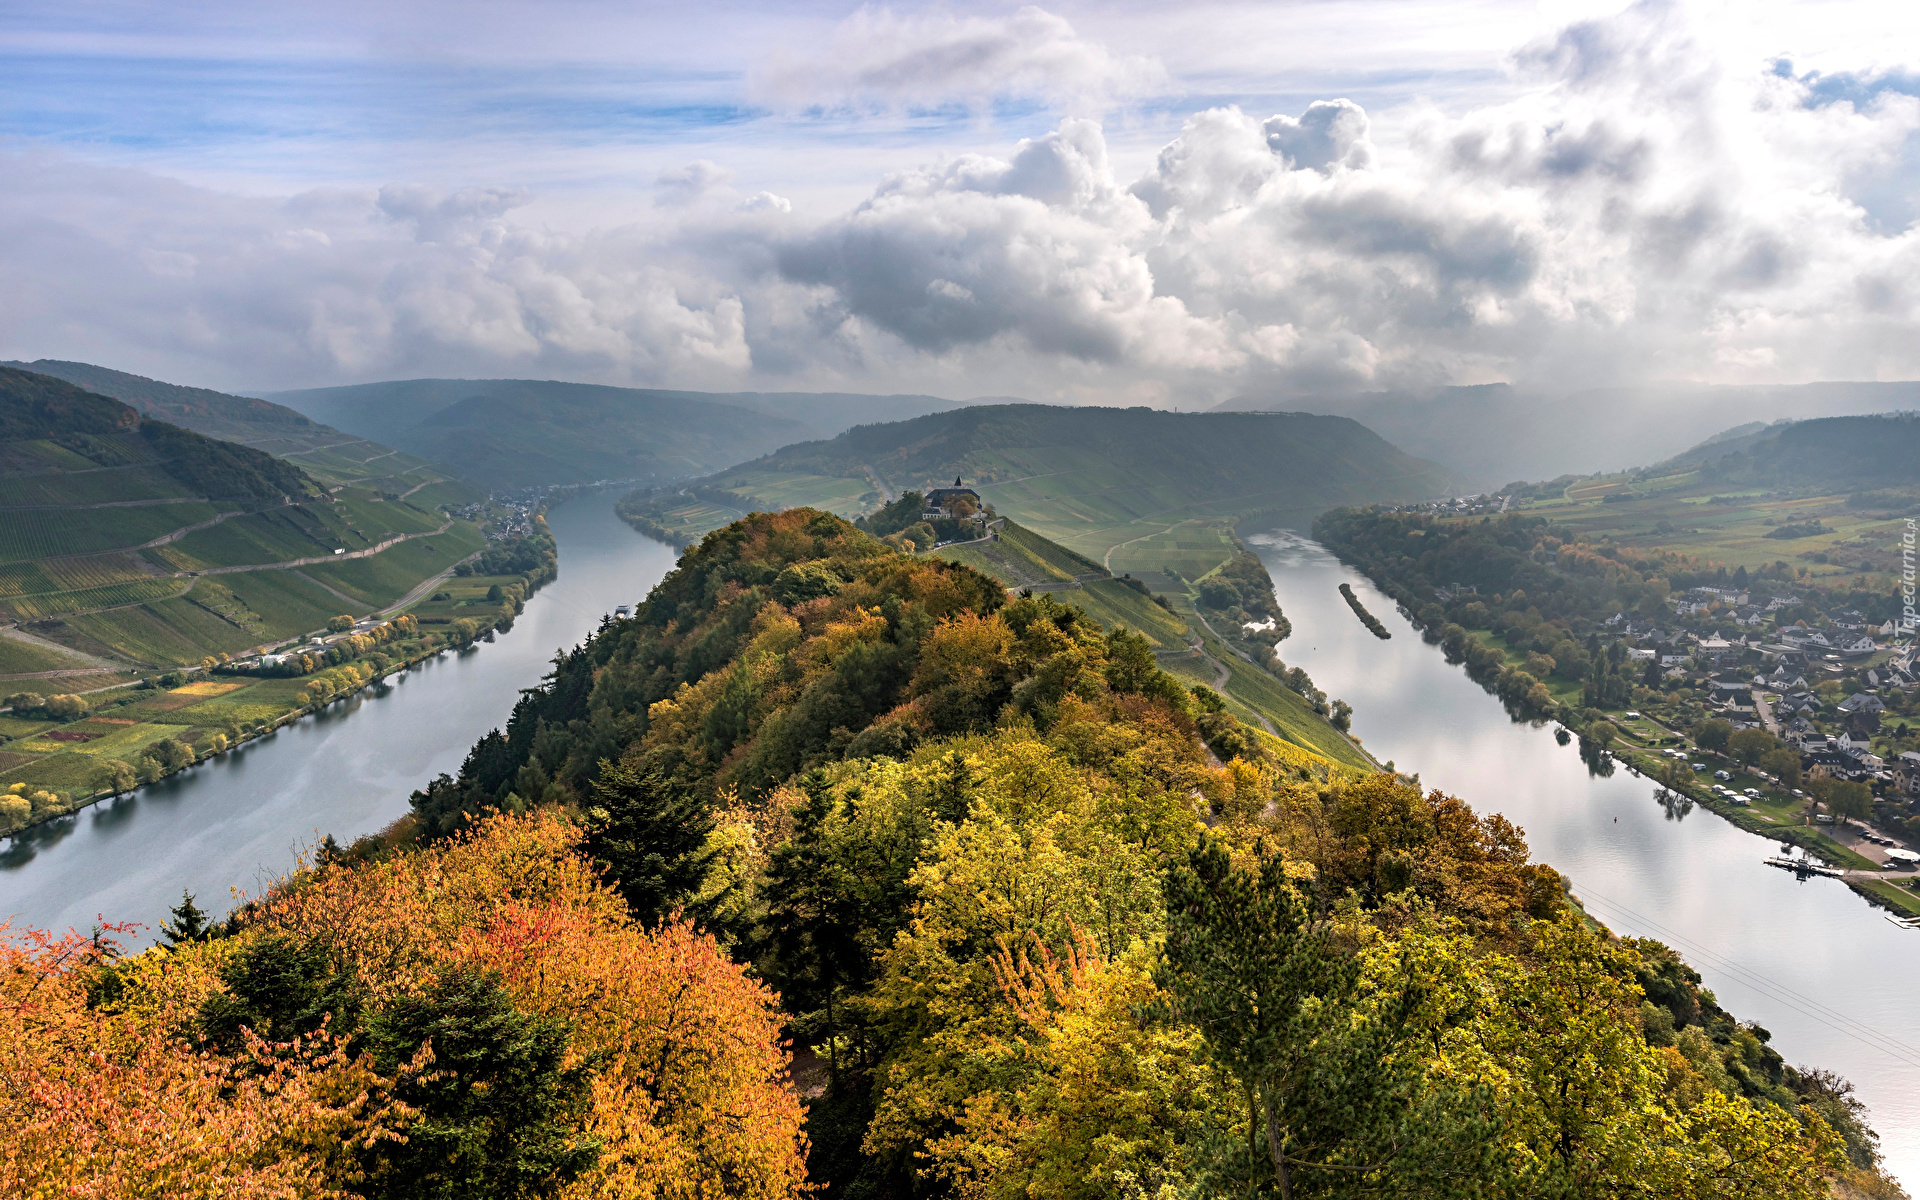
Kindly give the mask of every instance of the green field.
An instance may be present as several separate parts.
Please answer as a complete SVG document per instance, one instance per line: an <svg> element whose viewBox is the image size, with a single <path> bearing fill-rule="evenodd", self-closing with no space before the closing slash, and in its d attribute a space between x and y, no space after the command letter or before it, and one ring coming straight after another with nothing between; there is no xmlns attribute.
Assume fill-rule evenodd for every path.
<svg viewBox="0 0 1920 1200"><path fill-rule="evenodd" d="M356 598L371 609L395 602L425 578L447 569L485 545L485 539L472 525L459 522L442 534L408 541L366 558L302 567L301 573Z"/></svg>
<svg viewBox="0 0 1920 1200"><path fill-rule="evenodd" d="M35 672L72 669L85 665L78 660L57 650L9 637L0 636L0 676L27 674ZM50 682L39 690L43 692L61 690ZM9 686L8 691L17 690Z"/></svg>
<svg viewBox="0 0 1920 1200"><path fill-rule="evenodd" d="M1566 525L1598 542L1603 536L1634 548L1661 547L1752 571L1777 561L1808 570L1814 578L1851 577L1863 572L1891 574L1896 567L1905 520L1874 510L1847 506L1848 494L1790 495L1703 481L1694 472L1649 479L1624 474L1579 480L1560 497L1531 501L1526 510ZM1826 532L1791 539L1767 536L1781 527L1820 524ZM1603 499L1607 494L1630 494L1637 498L1610 503Z"/></svg>

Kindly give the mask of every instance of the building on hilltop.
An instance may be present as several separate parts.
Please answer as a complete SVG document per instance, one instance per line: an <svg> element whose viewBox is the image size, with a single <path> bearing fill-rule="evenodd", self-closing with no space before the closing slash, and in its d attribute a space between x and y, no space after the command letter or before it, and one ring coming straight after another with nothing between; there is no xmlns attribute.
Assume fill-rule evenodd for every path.
<svg viewBox="0 0 1920 1200"><path fill-rule="evenodd" d="M982 505L977 492L964 486L957 476L952 487L931 489L926 495L921 516L923 520L950 519L957 515L954 511L956 503L964 502L963 506L972 510L965 515L973 515L980 512Z"/></svg>

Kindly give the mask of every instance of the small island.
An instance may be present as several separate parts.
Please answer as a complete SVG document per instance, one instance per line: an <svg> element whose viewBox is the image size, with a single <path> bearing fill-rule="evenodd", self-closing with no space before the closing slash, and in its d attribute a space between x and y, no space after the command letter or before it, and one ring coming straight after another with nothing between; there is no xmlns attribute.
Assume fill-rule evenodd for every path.
<svg viewBox="0 0 1920 1200"><path fill-rule="evenodd" d="M1349 606L1362 623L1379 639L1390 639L1391 634L1377 618L1367 610L1349 583L1342 582L1339 590Z"/></svg>

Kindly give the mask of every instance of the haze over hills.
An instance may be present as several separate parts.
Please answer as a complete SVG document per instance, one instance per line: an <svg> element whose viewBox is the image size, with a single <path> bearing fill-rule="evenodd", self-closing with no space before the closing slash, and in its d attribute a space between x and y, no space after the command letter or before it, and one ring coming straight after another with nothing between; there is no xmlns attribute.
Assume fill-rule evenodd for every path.
<svg viewBox="0 0 1920 1200"><path fill-rule="evenodd" d="M1798 385L1751 385L1656 384L1559 394L1499 384L1343 395L1242 395L1222 403L1214 411L1301 410L1350 416L1401 447L1452 468L1474 490L1492 489L1506 482L1612 470L1667 458L1728 428L1745 423L1877 412L1920 405L1920 382L1873 383L1829 382Z"/></svg>
<svg viewBox="0 0 1920 1200"><path fill-rule="evenodd" d="M1177 413L1145 408L1062 407L1024 404L975 406L888 424L859 426L832 439L796 444L700 481L697 493L717 505L703 520L724 525L727 510L811 505L845 513L862 511L888 495L962 479L1001 511L1082 553L1101 559L1114 544L1148 532L1142 521L1159 527L1200 519L1249 523L1300 523L1335 505L1420 499L1445 492L1453 482L1441 467L1410 456L1350 418L1304 414Z"/></svg>
<svg viewBox="0 0 1920 1200"><path fill-rule="evenodd" d="M291 461L332 488L352 486L371 487L398 496L450 481L453 475L423 459L315 421L292 408L255 397L243 397L202 388L172 384L88 363L41 359L30 363L9 361L5 366L67 381L96 394L119 400L147 416L220 440L239 443ZM472 501L480 495L455 484L434 499Z"/></svg>
<svg viewBox="0 0 1920 1200"><path fill-rule="evenodd" d="M452 466L470 480L510 484L654 479L663 482L707 473L797 441L829 437L862 422L895 420L958 407L957 403L930 396L835 393L722 393L626 388L556 381L423 379L273 393L267 397L324 422Z"/></svg>

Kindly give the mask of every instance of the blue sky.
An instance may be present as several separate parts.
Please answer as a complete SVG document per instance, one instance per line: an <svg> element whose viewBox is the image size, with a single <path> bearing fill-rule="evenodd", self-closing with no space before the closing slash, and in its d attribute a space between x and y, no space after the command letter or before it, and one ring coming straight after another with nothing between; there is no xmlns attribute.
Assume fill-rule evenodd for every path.
<svg viewBox="0 0 1920 1200"><path fill-rule="evenodd" d="M1920 62L1920 16L1888 4L1420 2L976 5L480 3L27 3L0 9L0 234L0 355L78 357L219 386L287 386L409 373L521 373L692 386L855 386L1191 403L1238 392L1555 378L1781 380L1912 376ZM1290 158L1303 136L1333 158Z"/></svg>

